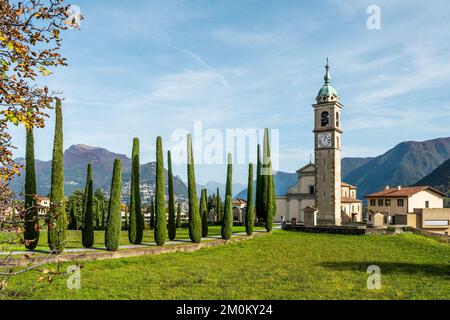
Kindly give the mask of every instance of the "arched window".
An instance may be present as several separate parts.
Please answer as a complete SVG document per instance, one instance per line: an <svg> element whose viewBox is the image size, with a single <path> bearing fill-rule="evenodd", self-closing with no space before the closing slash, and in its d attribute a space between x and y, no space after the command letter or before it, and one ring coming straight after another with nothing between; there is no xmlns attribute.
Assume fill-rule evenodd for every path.
<svg viewBox="0 0 450 320"><path fill-rule="evenodd" d="M340 120L339 117L339 112L336 112L336 127L339 127Z"/></svg>
<svg viewBox="0 0 450 320"><path fill-rule="evenodd" d="M322 111L321 118L321 126L324 127L329 125L329 113L325 111L323 113Z"/></svg>

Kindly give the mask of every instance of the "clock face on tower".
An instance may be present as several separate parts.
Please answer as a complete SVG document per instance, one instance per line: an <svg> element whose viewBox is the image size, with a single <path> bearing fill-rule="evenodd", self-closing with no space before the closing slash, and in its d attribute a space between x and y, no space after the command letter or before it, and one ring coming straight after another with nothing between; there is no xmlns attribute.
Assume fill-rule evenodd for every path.
<svg viewBox="0 0 450 320"><path fill-rule="evenodd" d="M319 133L318 136L318 148L332 147L331 136L331 132L326 132L324 133Z"/></svg>

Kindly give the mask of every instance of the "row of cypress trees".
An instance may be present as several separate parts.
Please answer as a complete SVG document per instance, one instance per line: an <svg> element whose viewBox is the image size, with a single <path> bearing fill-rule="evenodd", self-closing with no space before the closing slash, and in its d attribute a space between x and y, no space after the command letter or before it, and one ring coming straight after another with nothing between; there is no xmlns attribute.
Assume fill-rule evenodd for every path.
<svg viewBox="0 0 450 320"><path fill-rule="evenodd" d="M64 249L67 236L67 216L65 211L63 149L63 125L61 101L57 100L55 110L55 131L52 164L52 179L50 195L51 205L48 220L48 242L50 249L60 253ZM152 199L150 207L151 214L150 227L154 229L156 244L161 245L165 244L167 232L170 240L176 239L176 227L181 227L181 206L178 202L176 217L173 184L173 176L170 151L168 151L168 189L169 197L168 206L169 218L167 223L166 218L164 168L162 138L157 136L156 147L156 199ZM263 163L260 157L260 146L258 145L256 196L255 206L253 206L253 164L249 163L248 192L247 197L248 203L245 217L246 231L248 235L252 234L255 208L259 219L264 220L267 231L271 230L273 217L276 210L274 183L270 158L270 149L267 129L264 130ZM24 236L26 248L33 249L37 246L39 238L39 223L37 217L36 198L36 183L33 128L27 128L25 194L25 231ZM196 187L191 133L187 135L187 158L189 213L189 235L192 242L198 243L208 235L208 223L207 194L206 189L202 190L199 206ZM121 211L122 165L120 159L116 159L114 164L109 203L105 229L105 245L108 250L118 250L122 222ZM142 244L144 225L144 220L141 210L139 160L139 138L133 138L129 226L128 231L129 241L134 244ZM82 242L84 247L89 248L94 245L93 188L92 163L88 163L86 184L83 202L83 217ZM220 196L217 188L216 203L217 213L222 222L221 234L223 239L231 239L233 221L232 206L232 167L231 154L228 154L227 176L224 213L220 212Z"/></svg>

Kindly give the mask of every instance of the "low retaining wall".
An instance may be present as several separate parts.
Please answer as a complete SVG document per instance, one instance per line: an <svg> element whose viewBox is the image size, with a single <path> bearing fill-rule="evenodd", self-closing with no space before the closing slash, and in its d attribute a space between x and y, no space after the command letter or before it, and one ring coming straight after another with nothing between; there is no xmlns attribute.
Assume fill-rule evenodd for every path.
<svg viewBox="0 0 450 320"><path fill-rule="evenodd" d="M80 260L89 261L124 258L178 252L193 252L205 248L212 247L247 240L266 235L271 233L263 232L256 232L249 236L237 236L228 240L218 239L217 240L205 241L197 244L193 243L180 245L156 246L142 246L142 248L125 249L116 251L94 251L75 253L66 253L47 259L47 256L33 254L29 254L19 257L15 257L9 260L7 265L3 265L0 267L14 267L34 265L44 263L56 263L76 261Z"/></svg>
<svg viewBox="0 0 450 320"><path fill-rule="evenodd" d="M373 235L394 234L398 234L407 231L404 226L373 227L359 226L322 226L306 227L302 225L292 225L286 224L283 229L290 231L297 231L315 233L343 234L348 235Z"/></svg>
<svg viewBox="0 0 450 320"><path fill-rule="evenodd" d="M332 226L323 226L307 227L299 225L286 225L285 230L292 231L299 231L313 233L326 233L335 234L358 235L364 235L365 233L365 229L363 228L354 227Z"/></svg>
<svg viewBox="0 0 450 320"><path fill-rule="evenodd" d="M440 234L427 231L420 229L415 228L411 228L413 233L415 234L424 236L436 239L441 242L446 243L450 243L450 236L446 236L445 234Z"/></svg>

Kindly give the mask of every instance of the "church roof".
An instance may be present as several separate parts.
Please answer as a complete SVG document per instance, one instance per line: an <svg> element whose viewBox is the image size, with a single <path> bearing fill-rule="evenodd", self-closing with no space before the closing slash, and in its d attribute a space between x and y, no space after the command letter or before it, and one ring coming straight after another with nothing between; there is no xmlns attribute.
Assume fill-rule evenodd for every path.
<svg viewBox="0 0 450 320"><path fill-rule="evenodd" d="M324 77L325 83L321 89L319 91L316 99L317 101L322 100L323 97L329 97L333 96L338 97L339 95L336 89L331 85L330 81L331 79L329 69L328 58L327 60L326 69L326 73Z"/></svg>
<svg viewBox="0 0 450 320"><path fill-rule="evenodd" d="M305 171L309 168L312 168L314 172L315 168L315 164L311 163L310 163L306 165L296 171L296 172L300 174L301 173Z"/></svg>

